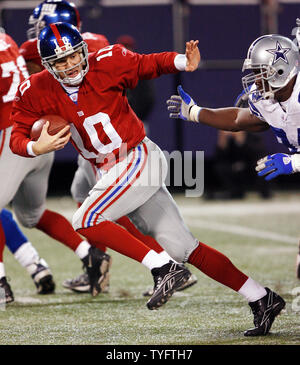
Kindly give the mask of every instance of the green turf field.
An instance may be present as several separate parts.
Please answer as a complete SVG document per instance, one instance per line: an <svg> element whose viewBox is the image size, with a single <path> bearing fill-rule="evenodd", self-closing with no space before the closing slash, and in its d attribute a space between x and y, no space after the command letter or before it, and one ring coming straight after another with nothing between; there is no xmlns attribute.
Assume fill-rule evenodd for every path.
<svg viewBox="0 0 300 365"><path fill-rule="evenodd" d="M4 257L6 268L15 297L15 302L0 310L0 344L29 345L73 344L84 345L92 344L129 345L143 344L154 345L191 345L204 344L211 345L300 344L300 298L295 295L298 287L300 293L300 284L295 275L295 261L298 248L300 211L300 194L281 195L267 201L260 200L254 196L242 201L225 201L213 202L176 196L178 202L187 223L196 237L227 255L235 265L247 274L264 285L276 290L287 301L286 312L277 318L273 325L270 336L260 338L245 338L242 331L253 326L253 317L248 306L243 297L209 278L189 265L190 270L198 276L198 283L193 287L183 292L177 292L166 305L157 311L149 311L146 307L146 300L142 295L143 291L152 286L152 276L142 265L109 250L113 258L111 271L110 292L93 298L88 294L74 294L63 288L61 284L63 280L81 273L81 263L75 254L59 243L50 239L44 234L36 230L24 230L28 236L51 267L57 286L55 295L37 296L32 280L6 248ZM68 197L48 200L48 207L64 213L70 219L76 206Z"/></svg>

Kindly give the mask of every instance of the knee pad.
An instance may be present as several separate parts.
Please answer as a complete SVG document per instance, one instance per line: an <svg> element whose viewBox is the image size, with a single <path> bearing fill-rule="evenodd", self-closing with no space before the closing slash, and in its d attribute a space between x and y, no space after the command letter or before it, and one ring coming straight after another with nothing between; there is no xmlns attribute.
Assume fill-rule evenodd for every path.
<svg viewBox="0 0 300 365"><path fill-rule="evenodd" d="M88 227L97 225L107 220L101 215L98 216L97 221L93 220L90 221L86 219L85 220L83 223L83 219L85 212L85 208L84 210L83 204L74 214L72 220L72 225L74 230L76 231L83 228L88 228Z"/></svg>
<svg viewBox="0 0 300 365"><path fill-rule="evenodd" d="M45 210L44 207L41 211L41 209L34 211L29 211L31 212L19 210L18 209L14 209L14 211L18 220L23 226L27 228L31 228L35 227L38 223Z"/></svg>

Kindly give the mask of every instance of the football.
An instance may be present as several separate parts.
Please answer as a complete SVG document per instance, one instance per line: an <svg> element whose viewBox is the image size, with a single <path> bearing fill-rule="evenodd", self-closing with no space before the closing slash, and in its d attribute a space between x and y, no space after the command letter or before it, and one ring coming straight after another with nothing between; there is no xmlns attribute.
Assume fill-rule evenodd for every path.
<svg viewBox="0 0 300 365"><path fill-rule="evenodd" d="M35 121L35 122L32 127L31 131L30 136L33 141L36 141L39 137L41 133L43 127L46 122L49 121L48 134L53 135L57 133L61 130L70 123L61 117L62 116L56 115L46 115Z"/></svg>

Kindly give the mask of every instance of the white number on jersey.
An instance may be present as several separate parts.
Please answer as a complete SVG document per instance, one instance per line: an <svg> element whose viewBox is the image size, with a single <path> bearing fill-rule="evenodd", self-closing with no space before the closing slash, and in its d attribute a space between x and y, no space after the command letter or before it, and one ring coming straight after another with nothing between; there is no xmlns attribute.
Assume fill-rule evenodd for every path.
<svg viewBox="0 0 300 365"><path fill-rule="evenodd" d="M289 128L288 132L290 133L287 135L286 131L280 128L278 128L271 126L271 128L276 136L279 143L281 143L288 147L291 153L295 153L299 152L300 142L300 128Z"/></svg>
<svg viewBox="0 0 300 365"><path fill-rule="evenodd" d="M114 46L115 45L110 45L112 46L107 46L101 49L97 52L98 57L96 57L96 60L99 61L103 58L107 57L111 57L112 55L112 51L111 51Z"/></svg>
<svg viewBox="0 0 300 365"><path fill-rule="evenodd" d="M16 60L16 64L15 61L11 61L4 63L1 64L2 74L2 78L6 78L11 77L11 73L12 75L13 73L12 82L8 91L7 94L2 97L3 103L9 102L13 100L17 91L18 86L20 81L20 72L23 74L24 78L30 77L27 71L25 61L23 57L19 56Z"/></svg>
<svg viewBox="0 0 300 365"><path fill-rule="evenodd" d="M89 159L93 158L97 159L100 155L104 155L110 153L114 150L120 147L122 143L122 139L112 125L109 116L105 113L100 112L96 114L86 118L84 121L83 125L88 135L93 146L98 152L98 155L85 149L82 139L78 132L73 124L71 124L71 129L72 137L77 147L85 158ZM111 141L111 142L105 145L99 140L97 131L94 125L101 123L104 131Z"/></svg>

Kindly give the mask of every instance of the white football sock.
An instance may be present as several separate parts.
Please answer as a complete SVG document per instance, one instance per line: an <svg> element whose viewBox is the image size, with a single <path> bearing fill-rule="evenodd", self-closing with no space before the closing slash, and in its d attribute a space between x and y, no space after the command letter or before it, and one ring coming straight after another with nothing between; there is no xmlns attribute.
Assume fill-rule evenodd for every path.
<svg viewBox="0 0 300 365"><path fill-rule="evenodd" d="M48 265L46 261L42 258L39 259L33 263L27 266L26 267L27 272L31 275L34 274L37 270L37 265L38 263L44 266L45 267L50 270Z"/></svg>
<svg viewBox="0 0 300 365"><path fill-rule="evenodd" d="M264 287L262 287L259 283L255 282L250 276L247 280L239 290L238 292L245 297L248 302L253 302L258 300L265 296L267 293Z"/></svg>
<svg viewBox="0 0 300 365"><path fill-rule="evenodd" d="M0 262L0 279L4 277L5 277L5 271L3 262Z"/></svg>
<svg viewBox="0 0 300 365"><path fill-rule="evenodd" d="M75 254L81 259L82 259L88 255L89 248L92 246L86 241L82 241L78 246L75 251Z"/></svg>
<svg viewBox="0 0 300 365"><path fill-rule="evenodd" d="M162 256L153 250L150 250L145 256L142 261L141 263L149 269L152 270L153 268L157 268L162 266L169 262L169 258L162 255Z"/></svg>
<svg viewBox="0 0 300 365"><path fill-rule="evenodd" d="M173 260L171 261L177 262L165 251L163 251L158 254L164 259L169 260L167 261Z"/></svg>
<svg viewBox="0 0 300 365"><path fill-rule="evenodd" d="M19 247L19 248L14 254L15 257L22 267L26 267L31 264L39 260L39 255L35 248L32 246L31 242L27 242L23 244Z"/></svg>

